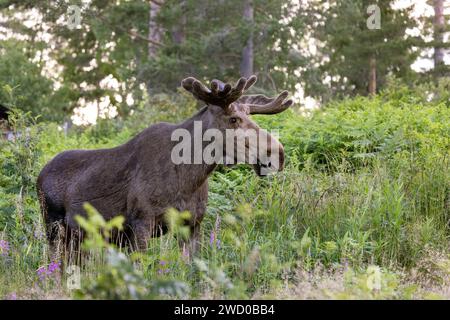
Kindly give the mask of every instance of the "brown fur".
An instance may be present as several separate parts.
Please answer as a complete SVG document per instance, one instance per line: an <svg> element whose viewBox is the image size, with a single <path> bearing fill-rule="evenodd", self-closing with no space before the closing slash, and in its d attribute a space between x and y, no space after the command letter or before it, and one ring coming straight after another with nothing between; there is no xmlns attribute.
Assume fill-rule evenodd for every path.
<svg viewBox="0 0 450 320"><path fill-rule="evenodd" d="M226 106L209 105L200 110L196 115L180 124L159 123L151 126L123 145L111 149L91 150L76 150L66 151L58 155L45 166L38 177L37 186L43 214L47 227L47 237L54 252L61 237L60 226L65 229L65 241L71 240L79 228L74 218L77 215L84 215L83 203L90 202L107 220L119 214L125 217L125 235L138 249L145 249L149 238L164 233L167 228L164 216L168 208L172 207L180 211L188 210L192 215L189 225L191 229L190 247L194 252L198 244L200 224L205 214L208 195L208 177L216 167L216 164L188 164L174 165L171 160L171 151L178 142L171 140L171 133L178 128L184 128L193 133L194 121L202 121L204 131L210 128L216 128L224 131L230 128L251 128L259 130L258 126L248 117L248 107L237 102ZM230 123L231 116L240 118L239 123ZM81 239L75 239L76 244Z"/></svg>

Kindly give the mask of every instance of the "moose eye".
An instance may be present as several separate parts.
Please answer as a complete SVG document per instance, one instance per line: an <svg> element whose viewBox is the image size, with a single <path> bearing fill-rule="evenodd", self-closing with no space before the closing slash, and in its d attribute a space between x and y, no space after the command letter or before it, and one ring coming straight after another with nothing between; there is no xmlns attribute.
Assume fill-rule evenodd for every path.
<svg viewBox="0 0 450 320"><path fill-rule="evenodd" d="M234 117L232 117L229 119L230 123L234 123L233 124L238 122L238 118Z"/></svg>

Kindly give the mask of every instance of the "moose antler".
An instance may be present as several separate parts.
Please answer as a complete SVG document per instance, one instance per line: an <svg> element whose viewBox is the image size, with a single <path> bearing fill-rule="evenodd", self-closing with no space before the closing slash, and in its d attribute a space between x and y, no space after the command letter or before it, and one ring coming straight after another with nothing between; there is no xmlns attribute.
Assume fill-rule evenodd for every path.
<svg viewBox="0 0 450 320"><path fill-rule="evenodd" d="M243 95L248 89L256 83L257 77L254 75L247 79L243 77L239 79L235 86L233 87L229 84L216 79L212 80L209 88L204 85L198 80L192 77L189 77L183 80L181 84L186 90L190 92L198 99L210 104L225 107L236 101L241 104L247 105L250 114L275 114L283 111L290 107L293 102L291 99L287 100L288 92L284 91L274 98L269 98L263 95Z"/></svg>
<svg viewBox="0 0 450 320"><path fill-rule="evenodd" d="M209 88L204 85L198 80L192 77L189 77L183 80L181 84L186 90L190 92L198 99L210 104L225 107L238 100L257 80L256 76L252 76L247 79L243 77L239 79L235 86L233 87L228 83L224 83L221 81L216 79L212 80Z"/></svg>
<svg viewBox="0 0 450 320"><path fill-rule="evenodd" d="M288 96L288 91L284 91L274 98L269 98L264 95L249 95L243 96L236 102L247 105L250 114L274 114L282 112L289 108L293 103L292 99L285 100Z"/></svg>

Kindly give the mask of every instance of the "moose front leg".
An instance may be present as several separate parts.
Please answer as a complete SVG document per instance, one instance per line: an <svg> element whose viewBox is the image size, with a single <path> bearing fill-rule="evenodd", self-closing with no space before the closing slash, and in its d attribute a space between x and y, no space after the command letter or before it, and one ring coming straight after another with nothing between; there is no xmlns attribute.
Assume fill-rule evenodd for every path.
<svg viewBox="0 0 450 320"><path fill-rule="evenodd" d="M156 236L156 224L154 219L140 219L133 222L131 226L131 231L129 236L131 240L132 244L133 250L142 251L146 251L148 247L148 244L151 238Z"/></svg>

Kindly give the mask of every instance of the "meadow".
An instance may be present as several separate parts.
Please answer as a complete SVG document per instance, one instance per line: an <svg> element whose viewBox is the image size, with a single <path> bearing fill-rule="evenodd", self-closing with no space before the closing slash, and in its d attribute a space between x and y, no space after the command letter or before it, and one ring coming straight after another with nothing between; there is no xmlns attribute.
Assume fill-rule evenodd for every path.
<svg viewBox="0 0 450 320"><path fill-rule="evenodd" d="M14 113L12 123L17 135L14 141L0 140L0 299L103 299L167 299L171 298L230 299L450 299L450 172L449 168L450 116L448 89L433 99L404 87L394 87L374 97L357 97L329 103L318 110L306 112L294 109L272 117L254 116L262 128L278 130L286 152L287 163L284 172L260 179L245 164L235 168L220 167L210 179L208 213L202 225L203 238L200 253L191 261L186 259L178 246L177 236L186 231L176 223L180 214L171 209L168 213L172 228L167 235L152 240L147 252L133 253L106 243L103 239L110 228L121 223L103 221L93 208L88 207L89 217L82 221L89 235L84 247L90 258L81 266L81 288L72 290L67 285L71 275L61 271L65 261L50 261L35 188L35 180L40 170L53 156L64 150L79 148L88 149L118 146L151 124L160 121L178 122L196 112L196 103L186 95L158 95L146 101L126 120L101 120L93 127L73 127L67 133L56 123L42 122L28 114Z"/></svg>

